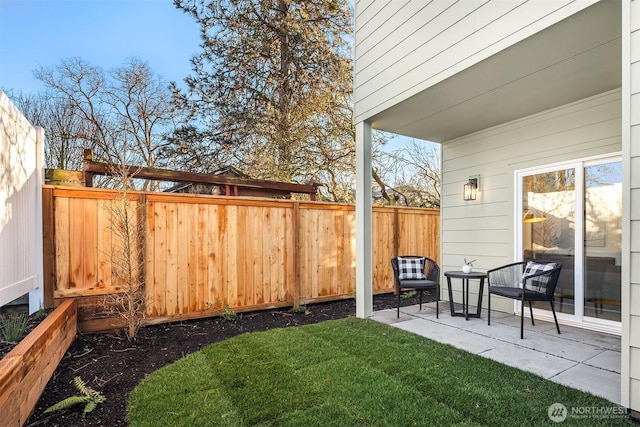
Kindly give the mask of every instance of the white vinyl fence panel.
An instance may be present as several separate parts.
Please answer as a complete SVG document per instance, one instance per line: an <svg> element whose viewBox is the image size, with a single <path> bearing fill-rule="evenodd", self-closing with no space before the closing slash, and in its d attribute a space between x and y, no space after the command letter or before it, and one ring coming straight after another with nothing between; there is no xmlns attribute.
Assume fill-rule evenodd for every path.
<svg viewBox="0 0 640 427"><path fill-rule="evenodd" d="M31 125L4 93L0 90L0 307L29 292L30 312L37 310L42 303L42 212L41 197L44 130Z"/></svg>

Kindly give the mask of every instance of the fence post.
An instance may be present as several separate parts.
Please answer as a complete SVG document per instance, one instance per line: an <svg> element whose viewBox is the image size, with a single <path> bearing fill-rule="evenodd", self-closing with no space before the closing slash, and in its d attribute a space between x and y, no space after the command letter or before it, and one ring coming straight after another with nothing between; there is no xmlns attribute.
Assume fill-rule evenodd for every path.
<svg viewBox="0 0 640 427"><path fill-rule="evenodd" d="M86 171L86 169L83 164L85 182L85 186L88 187L93 187L93 180L94 174L95 173ZM84 149L83 153L83 157L85 161L92 161L93 159L93 153L91 149Z"/></svg>
<svg viewBox="0 0 640 427"><path fill-rule="evenodd" d="M147 270L146 266L147 240L147 231L148 233L147 220L148 210L146 198L146 194L143 193L138 195L136 199L136 207L137 221L136 228L139 241L135 243L138 245L138 275L141 279L140 283L144 286L146 296L147 279L146 274ZM144 310L146 314L147 307L145 306Z"/></svg>
<svg viewBox="0 0 640 427"><path fill-rule="evenodd" d="M399 218L398 207L396 206L397 207L393 207L393 253L394 257L396 257L400 254L398 253L399 249Z"/></svg>
<svg viewBox="0 0 640 427"><path fill-rule="evenodd" d="M300 283L300 261L301 263L299 246L300 242L300 231L299 226L300 212L299 201L293 201L292 227L293 233L293 249L294 253L293 257L294 261L294 282L292 287L293 307L295 309L299 308Z"/></svg>
<svg viewBox="0 0 640 427"><path fill-rule="evenodd" d="M42 188L42 218L43 240L43 303L45 308L50 308L54 306L54 298L55 276L56 275L55 264L56 254L55 249L54 204L54 193L52 188Z"/></svg>

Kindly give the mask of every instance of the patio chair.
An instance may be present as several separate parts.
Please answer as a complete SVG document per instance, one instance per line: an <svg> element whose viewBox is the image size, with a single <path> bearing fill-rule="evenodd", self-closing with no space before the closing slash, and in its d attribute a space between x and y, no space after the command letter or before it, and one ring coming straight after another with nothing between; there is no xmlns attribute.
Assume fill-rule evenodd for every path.
<svg viewBox="0 0 640 427"><path fill-rule="evenodd" d="M399 315L401 292L404 290L412 290L419 291L419 295L420 311L422 308L422 293L426 290L436 290L436 316L438 319L439 313L440 287L440 269L435 261L427 257L410 255L391 258L391 263L394 275L397 298L397 316L399 319Z"/></svg>
<svg viewBox="0 0 640 427"><path fill-rule="evenodd" d="M554 262L526 261L502 266L488 271L488 325L490 325L491 307L491 295L493 294L521 301L520 338L523 339L524 319L524 304L528 301L532 324L535 326L531 301L549 301L554 318L557 331L560 335L560 331L554 307L554 295L562 265Z"/></svg>

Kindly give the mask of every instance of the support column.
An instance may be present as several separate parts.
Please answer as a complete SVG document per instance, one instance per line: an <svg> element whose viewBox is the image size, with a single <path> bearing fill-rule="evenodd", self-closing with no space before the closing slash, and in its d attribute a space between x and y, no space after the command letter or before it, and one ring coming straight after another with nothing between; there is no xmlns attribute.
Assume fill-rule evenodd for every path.
<svg viewBox="0 0 640 427"><path fill-rule="evenodd" d="M355 125L356 131L356 251L356 316L360 318L370 317L373 313L372 254L372 196L371 149L372 133L370 123L360 122Z"/></svg>
<svg viewBox="0 0 640 427"><path fill-rule="evenodd" d="M639 170L633 167L640 159L640 11L640 0L622 0L622 137L623 159L623 200L629 203L623 203L622 248L622 295L621 380L621 404L630 410L633 418L640 419L640 342L638 338L640 331L640 274L638 269L634 268L640 261L640 204Z"/></svg>

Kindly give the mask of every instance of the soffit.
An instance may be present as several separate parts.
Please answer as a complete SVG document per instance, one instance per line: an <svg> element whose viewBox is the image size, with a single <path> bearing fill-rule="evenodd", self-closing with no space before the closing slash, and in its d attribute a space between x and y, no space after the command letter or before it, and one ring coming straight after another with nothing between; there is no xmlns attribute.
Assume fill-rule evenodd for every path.
<svg viewBox="0 0 640 427"><path fill-rule="evenodd" d="M370 121L374 128L429 141L442 142L480 130L617 88L621 86L621 12L618 2L604 2L597 4L526 39L495 55L374 116Z"/></svg>

